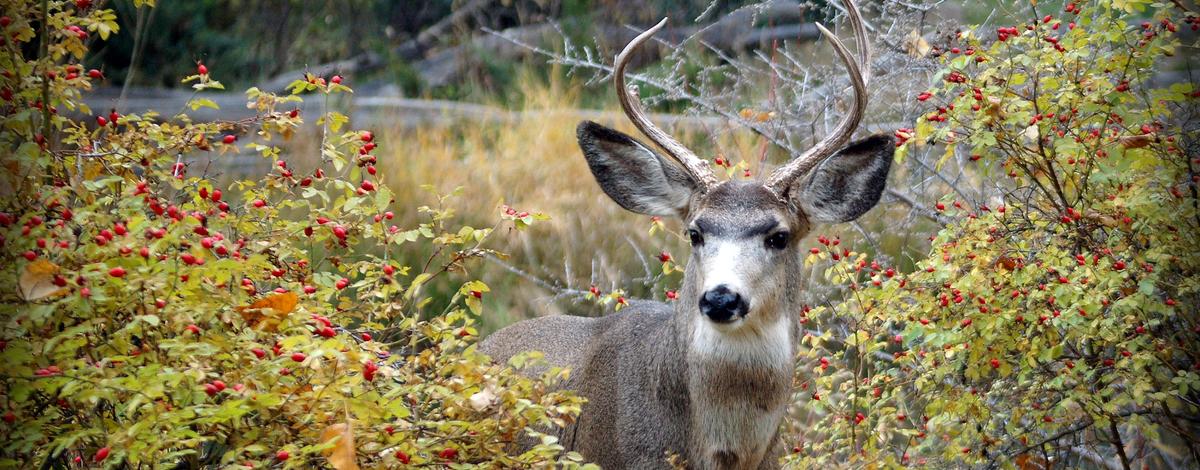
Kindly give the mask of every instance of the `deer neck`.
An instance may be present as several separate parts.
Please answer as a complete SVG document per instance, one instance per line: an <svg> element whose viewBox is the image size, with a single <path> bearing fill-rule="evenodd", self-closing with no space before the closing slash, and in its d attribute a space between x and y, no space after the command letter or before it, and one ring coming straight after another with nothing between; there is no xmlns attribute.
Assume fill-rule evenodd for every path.
<svg viewBox="0 0 1200 470"><path fill-rule="evenodd" d="M700 289L689 284L685 274L684 290L676 307L675 323L683 358L687 365L686 384L690 406L689 460L699 468L709 468L697 462L712 462L714 468L755 468L770 451L791 393L793 369L795 322L790 299L784 299L772 305L762 305L762 310L750 313L776 319L769 322L751 322L734 331L724 331L696 311ZM767 309L781 309L768 315Z"/></svg>

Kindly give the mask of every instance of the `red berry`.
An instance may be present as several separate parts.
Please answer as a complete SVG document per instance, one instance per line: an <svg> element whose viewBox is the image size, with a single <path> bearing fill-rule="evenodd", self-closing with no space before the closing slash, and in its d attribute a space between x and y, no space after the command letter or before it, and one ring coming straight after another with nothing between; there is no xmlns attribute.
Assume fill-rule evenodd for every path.
<svg viewBox="0 0 1200 470"><path fill-rule="evenodd" d="M222 140L224 144L229 145L234 143L237 139L236 135L229 134L224 136Z"/></svg>
<svg viewBox="0 0 1200 470"><path fill-rule="evenodd" d="M275 458L280 461L287 461L290 455L287 451L281 450L276 453Z"/></svg>
<svg viewBox="0 0 1200 470"><path fill-rule="evenodd" d="M335 75L329 80L333 83L336 84L340 84L343 80L341 76L339 75Z"/></svg>
<svg viewBox="0 0 1200 470"><path fill-rule="evenodd" d="M456 458L458 454L457 450L453 448L445 448L438 454L441 459L451 460Z"/></svg>
<svg viewBox="0 0 1200 470"><path fill-rule="evenodd" d="M266 202L265 201L260 199L257 199L253 201L252 205L257 208L261 208L265 206Z"/></svg>
<svg viewBox="0 0 1200 470"><path fill-rule="evenodd" d="M202 63L199 63L197 67L197 71L199 75L206 75L208 74L208 70L206 66Z"/></svg>
<svg viewBox="0 0 1200 470"><path fill-rule="evenodd" d="M103 78L103 73L96 69L92 69L87 72L87 73L90 78L98 80Z"/></svg>
<svg viewBox="0 0 1200 470"><path fill-rule="evenodd" d="M397 451L395 454L396 459L403 464L409 464L411 460L407 454L402 451Z"/></svg>
<svg viewBox="0 0 1200 470"><path fill-rule="evenodd" d="M200 328L197 325L193 324L189 324L185 329L190 333L197 335L199 335L201 332Z"/></svg>
<svg viewBox="0 0 1200 470"><path fill-rule="evenodd" d="M37 259L37 253L31 250L26 252L25 251L24 256L27 260L31 262Z"/></svg>
<svg viewBox="0 0 1200 470"><path fill-rule="evenodd" d="M366 142L371 142L373 139L373 134L369 131L363 131L360 135L360 137L361 141Z"/></svg>
<svg viewBox="0 0 1200 470"><path fill-rule="evenodd" d="M306 359L306 355L305 354L300 352L296 352L291 355L291 359L295 362L302 362Z"/></svg>
<svg viewBox="0 0 1200 470"><path fill-rule="evenodd" d="M349 280L346 278L341 278L336 282L335 287L340 290L345 288L348 286Z"/></svg>
<svg viewBox="0 0 1200 470"><path fill-rule="evenodd" d="M261 359L265 357L267 353L263 350L259 348L255 348L250 351L257 357L255 358Z"/></svg>
<svg viewBox="0 0 1200 470"><path fill-rule="evenodd" d="M124 277L126 274L126 270L121 267L114 267L108 271L108 274L113 277L120 278Z"/></svg>
<svg viewBox="0 0 1200 470"><path fill-rule="evenodd" d="M372 336L368 333L362 333L361 336L362 340L365 341L370 341L372 340Z"/></svg>
<svg viewBox="0 0 1200 470"><path fill-rule="evenodd" d="M109 456L110 452L110 447L103 447L98 449L93 458L93 462L100 462L104 460Z"/></svg>

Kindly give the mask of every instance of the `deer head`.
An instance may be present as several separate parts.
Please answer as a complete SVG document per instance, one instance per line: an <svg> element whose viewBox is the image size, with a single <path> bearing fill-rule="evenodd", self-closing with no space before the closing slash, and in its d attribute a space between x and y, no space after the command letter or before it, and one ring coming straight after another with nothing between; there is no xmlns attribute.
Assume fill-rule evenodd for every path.
<svg viewBox="0 0 1200 470"><path fill-rule="evenodd" d="M847 144L862 118L867 102L867 83L870 74L869 52L862 21L852 0L845 0L859 50L857 60L831 32L818 25L848 70L855 101L831 134L802 154L798 155L761 181L718 181L707 163L649 120L635 90L625 85L625 72L631 54L667 23L665 19L630 42L615 59L614 80L622 109L641 133L661 149L662 153L623 133L586 120L578 126L577 137L591 171L604 192L625 209L641 214L679 217L685 224L693 249L681 291L679 309L707 318L712 330L728 333L760 330L777 323L784 311L792 311L804 255L799 242L815 223L836 223L854 220L874 206L880 198L890 166L895 142L887 135L877 135Z"/></svg>

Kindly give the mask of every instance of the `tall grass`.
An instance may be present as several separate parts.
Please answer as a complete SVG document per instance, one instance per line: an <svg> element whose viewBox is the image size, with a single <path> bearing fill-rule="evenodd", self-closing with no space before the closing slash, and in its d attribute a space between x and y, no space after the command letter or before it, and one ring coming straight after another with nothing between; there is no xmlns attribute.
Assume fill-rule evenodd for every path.
<svg viewBox="0 0 1200 470"><path fill-rule="evenodd" d="M506 260L489 262L472 275L480 276L494 289L486 300L488 312L482 322L486 330L534 316L571 311L596 313L595 304L577 302L580 297L541 285L540 280L565 289L586 290L593 285L606 292L620 287L635 296L663 298L664 285L676 283L678 279L662 279L657 255L662 251L683 254L683 245L674 234L649 235L650 217L629 213L610 201L595 183L575 140L575 127L581 119L576 111L581 88L557 79L543 80L527 76L522 79L521 98L513 110L526 111L516 123L460 122L453 125L413 129L402 126L381 130L381 181L396 193L397 207L410 212L397 214L399 219L414 221L421 217L411 210L419 205L408 201L429 200L425 184L444 194L461 187L461 196L448 201L464 221L476 226L490 226L497 220L502 203L529 212L543 212L552 218L521 233L502 227L493 240L494 248L512 255ZM633 133L632 127L618 119L604 124ZM515 274L500 263L522 270L523 274Z"/></svg>
<svg viewBox="0 0 1200 470"><path fill-rule="evenodd" d="M379 160L379 181L395 193L395 224L411 228L428 216L417 208L438 203L437 194L460 193L444 201L462 221L477 228L496 225L502 204L552 217L521 233L501 224L489 246L510 256L466 266L468 276L484 280L493 290L483 299L487 308L481 323L483 334L516 321L542 315L564 313L598 315L613 308L583 300L579 293L594 285L605 293L620 289L632 298L665 299L665 290L677 288L681 274L663 275L658 255L666 250L680 263L686 262L688 250L675 220L664 219L667 230L650 235L651 217L626 212L604 194L590 173L576 141L575 127L584 117L578 110L586 88L556 73L521 72L518 96L506 98L509 111L523 111L515 121L461 121L412 127L402 114L379 120L394 123L383 127L373 126L380 148L375 152ZM822 227L817 231L828 236L840 235L850 245L869 237L872 250L902 261L905 253L924 252L924 229L913 232L895 230L899 218L908 216L907 208L882 205L853 226ZM669 129L708 159L719 153L736 163L745 159L754 178L764 171L759 158L766 152L772 161L785 158L752 133L735 129L678 129ZM608 113L601 123L636 136L637 132L620 113L614 99L603 106ZM832 293L823 283L816 266L805 289L814 303L823 303ZM408 245L394 256L409 266L421 266L431 254ZM451 297L464 276L426 287L434 296ZM316 155L316 142L302 140L293 144L293 155ZM741 170L728 172L730 178L746 178Z"/></svg>

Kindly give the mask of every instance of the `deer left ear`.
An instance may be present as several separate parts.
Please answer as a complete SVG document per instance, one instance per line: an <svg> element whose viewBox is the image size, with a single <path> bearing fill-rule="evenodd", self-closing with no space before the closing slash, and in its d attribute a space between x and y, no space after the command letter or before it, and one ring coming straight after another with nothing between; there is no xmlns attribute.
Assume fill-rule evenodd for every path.
<svg viewBox="0 0 1200 470"><path fill-rule="evenodd" d="M789 189L788 198L794 206L803 211L810 221L821 223L840 223L857 219L877 204L884 188L895 148L894 139L886 134L877 134L854 142L825 160L806 177L798 179Z"/></svg>

